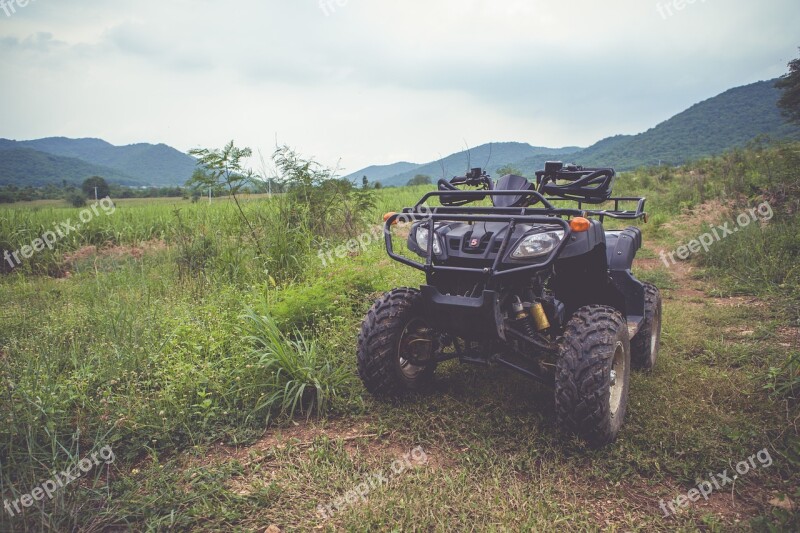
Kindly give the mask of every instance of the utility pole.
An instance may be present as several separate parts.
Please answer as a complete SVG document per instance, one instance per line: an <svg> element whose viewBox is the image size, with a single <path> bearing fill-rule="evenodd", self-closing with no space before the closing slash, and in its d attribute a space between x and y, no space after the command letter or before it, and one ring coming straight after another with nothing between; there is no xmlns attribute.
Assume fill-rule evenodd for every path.
<svg viewBox="0 0 800 533"><path fill-rule="evenodd" d="M211 188L208 189L209 199L209 204L211 204L212 194Z"/></svg>
<svg viewBox="0 0 800 533"><path fill-rule="evenodd" d="M96 186L94 188L95 196L95 200L97 203L98 199L98 187Z"/></svg>

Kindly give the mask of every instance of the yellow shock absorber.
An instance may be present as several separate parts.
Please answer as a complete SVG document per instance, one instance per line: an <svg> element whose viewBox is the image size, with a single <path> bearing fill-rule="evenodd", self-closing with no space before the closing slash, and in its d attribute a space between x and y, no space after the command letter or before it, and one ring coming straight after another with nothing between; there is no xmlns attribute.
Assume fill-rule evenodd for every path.
<svg viewBox="0 0 800 533"><path fill-rule="evenodd" d="M537 302L532 305L530 311L532 316L534 320L538 331L542 331L547 329L551 327L551 326L543 306L541 303Z"/></svg>

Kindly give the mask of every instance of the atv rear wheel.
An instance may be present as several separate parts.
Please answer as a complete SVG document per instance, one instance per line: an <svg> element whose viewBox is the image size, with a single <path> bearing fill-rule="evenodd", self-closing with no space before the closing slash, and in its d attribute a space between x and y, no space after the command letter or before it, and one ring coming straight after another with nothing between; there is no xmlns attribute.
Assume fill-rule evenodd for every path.
<svg viewBox="0 0 800 533"><path fill-rule="evenodd" d="M643 323L636 335L631 340L631 353L632 365L634 369L651 370L655 365L660 344L662 316L662 302L659 289L650 283L643 283L645 290L645 315Z"/></svg>
<svg viewBox="0 0 800 533"><path fill-rule="evenodd" d="M395 397L407 392L423 389L431 383L435 367L435 355L438 349L438 339L421 315L422 295L418 290L409 288L397 288L383 295L372 307L364 319L358 341L357 362L359 376L369 392L380 397Z"/></svg>
<svg viewBox="0 0 800 533"><path fill-rule="evenodd" d="M627 407L631 359L630 344L626 321L618 311L610 307L598 305L589 305L579 309L568 322L565 329L556 366L555 401L558 422L561 427L577 434L594 447L601 447L613 441L621 428Z"/></svg>

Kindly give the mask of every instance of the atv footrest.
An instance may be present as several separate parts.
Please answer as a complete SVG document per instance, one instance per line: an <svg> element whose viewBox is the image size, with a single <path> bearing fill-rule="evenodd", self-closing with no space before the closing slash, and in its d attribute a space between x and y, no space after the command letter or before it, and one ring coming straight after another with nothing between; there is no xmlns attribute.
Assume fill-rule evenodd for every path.
<svg viewBox="0 0 800 533"><path fill-rule="evenodd" d="M633 337L637 334L643 323L643 317L639 316L627 316L627 325L629 334L629 338L633 339Z"/></svg>
<svg viewBox="0 0 800 533"><path fill-rule="evenodd" d="M465 339L484 340L488 338L505 340L502 315L500 309L498 292L485 290L479 297L474 298L441 294L435 287L428 285L421 285L421 291L425 301L425 312L427 321L437 330L443 333L448 333Z"/></svg>

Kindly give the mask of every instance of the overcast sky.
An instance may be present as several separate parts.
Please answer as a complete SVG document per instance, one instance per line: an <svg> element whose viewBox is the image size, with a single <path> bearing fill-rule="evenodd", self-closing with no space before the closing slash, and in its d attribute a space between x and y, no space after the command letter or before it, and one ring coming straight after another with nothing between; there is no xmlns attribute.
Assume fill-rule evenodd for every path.
<svg viewBox="0 0 800 533"><path fill-rule="evenodd" d="M493 141L520 141L542 146L589 145L612 134L641 132L695 103L732 87L782 75L800 47L800 3L796 0L604 0L321 0L69 0L0 0L13 6L0 7L0 138L27 139L50 136L99 137L115 144L162 142L184 151L194 147L219 147L229 140L271 154L276 138L305 154L350 173L368 165L407 160L423 163L472 145Z"/></svg>

